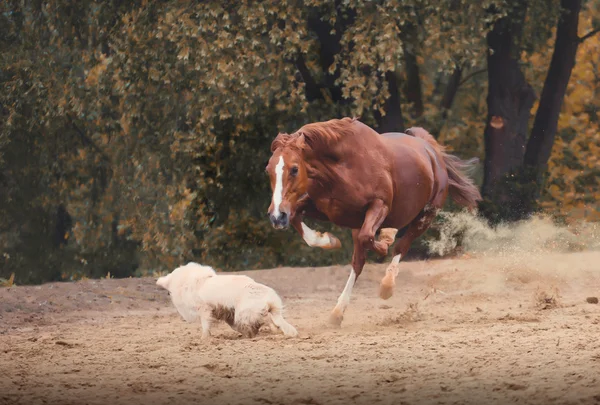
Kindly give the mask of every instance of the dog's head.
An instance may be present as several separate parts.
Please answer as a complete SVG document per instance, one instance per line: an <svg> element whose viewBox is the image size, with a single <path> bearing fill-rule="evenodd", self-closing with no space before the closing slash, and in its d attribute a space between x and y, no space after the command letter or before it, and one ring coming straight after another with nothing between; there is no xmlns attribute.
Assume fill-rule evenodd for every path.
<svg viewBox="0 0 600 405"><path fill-rule="evenodd" d="M168 290L169 280L172 273L171 274L167 274L169 275L159 277L156 281L156 285Z"/></svg>
<svg viewBox="0 0 600 405"><path fill-rule="evenodd" d="M175 280L182 280L184 279L189 280L193 279L197 282L216 275L215 270L211 267L198 264L199 263L191 262L183 266L180 266L167 275L159 277L156 282L157 285L171 292L171 287Z"/></svg>

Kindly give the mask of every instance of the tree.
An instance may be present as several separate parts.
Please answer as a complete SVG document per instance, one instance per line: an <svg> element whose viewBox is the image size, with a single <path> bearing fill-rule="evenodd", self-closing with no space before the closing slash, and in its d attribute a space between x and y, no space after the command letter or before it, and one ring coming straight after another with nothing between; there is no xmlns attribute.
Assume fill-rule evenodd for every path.
<svg viewBox="0 0 600 405"><path fill-rule="evenodd" d="M577 220L600 221L600 114L600 37L597 25L600 15L600 9L597 4L595 8L590 7L581 11L585 17L580 19L581 42L578 46L576 58L577 62L573 69L558 122L558 128L551 156L548 163L548 178L542 192L541 205L546 211L555 213L557 217L567 222Z"/></svg>
<svg viewBox="0 0 600 405"><path fill-rule="evenodd" d="M487 200L482 205L484 214L493 222L501 220L518 220L526 217L538 209L537 203L542 190L543 178L551 152L561 108L572 70L575 65L577 48L582 39L578 37L579 16L582 4L581 0L562 0L557 20L553 54L545 81L531 133L528 138L530 112L535 100L535 95L531 86L526 80L519 66L520 50L519 46L528 7L539 6L539 2L522 0L514 2L507 16L495 22L493 30L487 35L491 53L488 58L488 122L485 133L486 153L483 193Z"/></svg>
<svg viewBox="0 0 600 405"><path fill-rule="evenodd" d="M10 155L1 168L3 194L10 197L1 209L8 212L0 228L3 235L21 224L11 251L13 257L3 271L41 265L50 255L57 260L49 279L63 278L64 274L97 274L111 268L111 274L124 274L137 265L138 257L124 257L120 264L101 257L120 257L117 250L138 252L144 269L171 268L177 263L194 258L207 261L223 247L213 245L219 234L235 227L235 220L256 231L236 236L238 245L264 245L269 239L269 225L262 221L270 192L262 174L272 137L282 130L291 131L307 121L342 115L360 115L368 123L393 130L402 130L399 88L395 73L402 64L402 41L399 35L400 18L396 3L331 2L291 3L183 2L77 2L29 3L3 2L3 51L1 65L3 93L0 97L6 119L0 142L4 156ZM41 255L18 255L25 245L48 246ZM26 206L40 214L35 220L21 209ZM17 273L17 281L37 279Z"/></svg>
<svg viewBox="0 0 600 405"><path fill-rule="evenodd" d="M562 13L558 20L554 50L544 85L532 130L528 141L524 158L524 164L532 169L536 175L535 180L539 180L539 175L544 172L551 154L558 123L559 116L571 74L576 62L577 49L580 43L594 34L598 29L586 34L581 39L578 35L579 17L583 0L561 0ZM538 194L541 190L541 185L536 190Z"/></svg>
<svg viewBox="0 0 600 405"><path fill-rule="evenodd" d="M3 255L0 278L16 271L18 283L106 275L123 276L167 269L187 260L204 261L224 270L289 265L316 265L348 261L351 251L349 232L333 229L345 244L341 251L325 252L308 248L293 232L275 234L264 217L271 193L263 172L272 138L280 131L293 131L307 122L354 115L381 131L396 131L422 124L458 155L483 157L486 76L491 74L490 85L497 95L517 82L528 83L541 95L539 72L550 62L540 56L534 67L523 66L550 37L556 16L543 0L491 2L493 9L469 0L347 1L233 2L229 1L181 2L86 1L22 2L13 0L0 3L0 115L0 251ZM563 117L559 123L559 146L549 163L552 184L547 203L558 204L554 187L569 165L567 148L595 139L585 131L585 138L564 135L593 121L579 112L577 124L570 130ZM495 26L522 26L522 31L509 34L517 43L510 52L490 55L525 77L516 81L486 67L487 39L500 43L505 33ZM588 165L594 158L583 148L577 164ZM581 99L567 86L570 108ZM520 4L526 8L525 19L511 6ZM573 201L591 198L576 191ZM508 100L502 107L520 113ZM593 176L592 168L580 176ZM580 182L590 183L569 171Z"/></svg>
<svg viewBox="0 0 600 405"><path fill-rule="evenodd" d="M528 6L528 0L514 1L506 16L496 21L487 36L489 47L487 62L488 82L488 94L487 98L488 112L487 122L484 136L485 142L484 180L482 188L482 195L492 200L499 205L506 204L512 197L512 191L501 187L506 175L521 166L527 137L529 114L535 100L534 91L525 78L518 63L520 56L520 42ZM511 207L510 212L514 211L516 207Z"/></svg>

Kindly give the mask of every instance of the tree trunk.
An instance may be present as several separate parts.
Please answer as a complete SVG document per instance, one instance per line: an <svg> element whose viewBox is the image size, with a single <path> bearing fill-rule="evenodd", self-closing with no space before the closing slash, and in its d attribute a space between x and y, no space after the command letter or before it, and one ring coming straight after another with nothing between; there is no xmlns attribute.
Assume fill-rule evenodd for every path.
<svg viewBox="0 0 600 405"><path fill-rule="evenodd" d="M447 117L447 113L451 108L459 87L462 74L462 69L460 66L456 66L456 67L449 79L448 83L445 90L441 101L440 106L442 110L442 115L444 119Z"/></svg>
<svg viewBox="0 0 600 405"><path fill-rule="evenodd" d="M311 102L318 99L323 99L323 95L321 92L321 88L320 84L315 81L306 65L303 55L300 53L297 57L295 63L298 70L305 84L305 95L308 102Z"/></svg>
<svg viewBox="0 0 600 405"><path fill-rule="evenodd" d="M421 85L420 74L416 56L412 51L405 50L404 54L404 58L406 74L406 81L404 84L404 93L407 101L412 104L413 116L415 118L422 116L424 109Z"/></svg>
<svg viewBox="0 0 600 405"><path fill-rule="evenodd" d="M491 50L488 54L488 94L487 98L488 110L487 122L484 135L485 149L483 195L499 202L509 197L505 195L498 195L499 187L508 173L522 165L527 135L527 127L530 111L535 100L535 95L533 89L527 82L518 64L518 49L513 45L516 39L521 35L522 19L516 22L514 18L508 16L497 21L487 37L488 43Z"/></svg>
<svg viewBox="0 0 600 405"><path fill-rule="evenodd" d="M421 81L419 68L417 60L418 41L417 36L418 27L412 23L407 23L401 30L401 37L403 44L403 51L406 79L403 85L403 90L406 101L412 104L412 112L413 118L417 118L423 115L424 110Z"/></svg>
<svg viewBox="0 0 600 405"><path fill-rule="evenodd" d="M480 212L492 223L522 219L526 212L530 212L535 203L530 197L531 193L529 189L523 188L521 179L530 112L536 97L532 87L527 82L518 64L520 50L519 46L526 10L527 2L523 0L513 8L509 15L495 22L493 29L488 34L487 39L490 50L487 57L488 73L488 93L487 98L488 114L484 137L485 146L484 177L482 190L483 200L479 205Z"/></svg>
<svg viewBox="0 0 600 405"><path fill-rule="evenodd" d="M380 133L391 132L400 132L404 130L404 124L401 110L400 97L398 86L398 79L394 71L388 71L385 75L386 83L387 83L390 96L386 101L384 107L386 114L385 116L381 116L377 110L374 114L377 122L377 126L376 130Z"/></svg>
<svg viewBox="0 0 600 405"><path fill-rule="evenodd" d="M72 228L72 218L63 204L61 203L58 207L56 213L56 219L52 241L55 248L59 248L63 246L68 244L69 234Z"/></svg>
<svg viewBox="0 0 600 405"><path fill-rule="evenodd" d="M493 201L496 207L490 210L490 205L486 206L488 219L494 215L499 219L515 220L526 218L537 209L537 201L543 184L541 180L551 154L561 108L571 73L576 61L576 54L580 39L578 35L578 21L582 0L561 0L562 13L557 24L557 30L553 54L542 92L531 135L525 147L524 139L530 109L533 102L532 92L516 65L516 59L504 65L492 59L492 54L488 59L488 65L490 81L490 96L492 92L492 75L500 77L504 74L504 80L512 85L513 90L521 90L512 92L513 102L494 104L493 98L487 99L490 113L486 130L486 161L486 170L484 184L484 195ZM501 107L508 104L518 107L516 129L516 136L503 136L511 121L506 122ZM490 46L494 39L491 34L489 39ZM511 113L515 118L515 109ZM512 69L506 68L512 64Z"/></svg>
<svg viewBox="0 0 600 405"><path fill-rule="evenodd" d="M577 49L580 41L578 34L578 21L581 8L581 0L561 0L561 6L564 10L559 18L554 49L550 65L544 85L530 138L527 144L524 162L538 176L546 170L547 163L550 157L555 137L560 112L573 67L575 66ZM541 184L537 181L538 185L541 189Z"/></svg>
<svg viewBox="0 0 600 405"><path fill-rule="evenodd" d="M320 62L321 68L324 74L324 83L323 88L328 90L333 101L338 104L348 104L352 102L350 99L343 99L342 88L334 82L340 77L340 70L336 68L332 74L329 70L330 66L335 62L335 55L341 51L342 47L340 42L343 34L347 28L354 22L356 15L355 11L351 9L347 9L345 13L341 12L340 1L336 1L337 15L336 21L333 26L327 21L322 21L320 13L316 12L311 15L308 19L308 26L316 35L319 41L320 47Z"/></svg>

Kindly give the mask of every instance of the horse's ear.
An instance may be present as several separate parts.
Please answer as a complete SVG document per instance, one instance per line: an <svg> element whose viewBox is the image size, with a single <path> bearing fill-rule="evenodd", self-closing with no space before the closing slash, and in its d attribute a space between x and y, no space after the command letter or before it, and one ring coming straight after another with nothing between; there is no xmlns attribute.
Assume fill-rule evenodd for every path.
<svg viewBox="0 0 600 405"><path fill-rule="evenodd" d="M303 132L302 132L298 138L297 142L300 149L304 149L307 147L313 149L314 149L314 140Z"/></svg>
<svg viewBox="0 0 600 405"><path fill-rule="evenodd" d="M276 138L272 141L271 148L271 152L273 152L280 147L286 144L289 139L292 136L286 133L279 133Z"/></svg>

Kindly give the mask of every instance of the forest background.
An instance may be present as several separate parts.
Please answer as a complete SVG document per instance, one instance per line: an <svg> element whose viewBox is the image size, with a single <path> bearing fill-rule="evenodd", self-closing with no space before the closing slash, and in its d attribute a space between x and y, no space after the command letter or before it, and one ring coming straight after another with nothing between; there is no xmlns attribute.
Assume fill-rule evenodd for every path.
<svg viewBox="0 0 600 405"><path fill-rule="evenodd" d="M22 284L105 276L129 277L167 270L192 259L224 271L289 266L312 266L349 262L351 254L350 232L328 224L310 223L340 236L344 247L333 252L308 247L294 231L273 231L265 213L272 197L264 170L272 140L280 131L293 132L305 123L355 115L380 132L401 131L412 126L423 126L461 158L480 157L481 163L473 174L484 195L478 214L492 225L520 221L539 211L562 223L600 221L600 34L600 0L484 0L326 1L322 0L256 1L28 1L6 0L0 6L0 276ZM434 227L415 244L413 254L428 254L425 241L437 237L440 227Z"/></svg>

